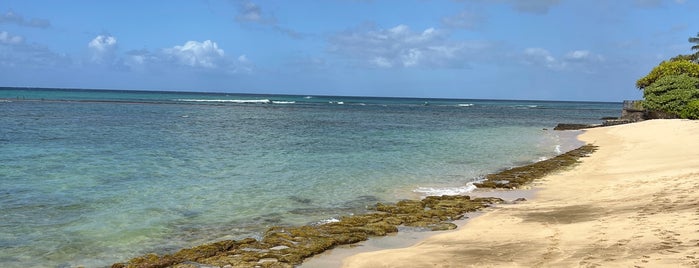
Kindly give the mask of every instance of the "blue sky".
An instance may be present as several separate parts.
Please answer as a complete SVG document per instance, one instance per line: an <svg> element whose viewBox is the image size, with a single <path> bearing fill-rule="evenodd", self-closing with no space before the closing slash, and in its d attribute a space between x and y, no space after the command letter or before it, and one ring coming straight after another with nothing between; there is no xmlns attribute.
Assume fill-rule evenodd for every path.
<svg viewBox="0 0 699 268"><path fill-rule="evenodd" d="M691 52L687 39L699 33L699 0L325 0L258 0L89 1L85 0L58 1L6 0L0 3L0 86L121 89L293 94L511 99L619 101L640 98L641 94L634 86L635 81L664 59Z"/></svg>

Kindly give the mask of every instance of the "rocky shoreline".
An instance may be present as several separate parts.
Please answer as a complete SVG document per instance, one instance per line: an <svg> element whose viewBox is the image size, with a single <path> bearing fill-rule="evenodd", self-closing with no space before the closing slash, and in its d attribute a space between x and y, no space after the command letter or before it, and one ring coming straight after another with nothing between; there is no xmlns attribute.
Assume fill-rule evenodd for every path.
<svg viewBox="0 0 699 268"><path fill-rule="evenodd" d="M297 227L271 227L265 232L260 240L249 238L238 240L226 240L181 250L173 254L160 255L150 254L134 258L126 262L113 264L111 268L124 268L128 267L149 268L167 267L190 268L207 266L224 267L292 267L301 263L305 259L340 245L345 245L364 241L373 236L384 236L390 233L398 232L398 226L406 226L423 228L427 230L449 230L458 227L450 221L462 219L465 213L480 210L493 204L503 202L500 198L489 197L475 198L468 196L444 196L429 196L421 200L404 200L394 204L376 204L374 213L341 217L339 221L318 225L309 225ZM576 149L552 158L525 166L518 167L487 175L483 181L475 185L481 188L517 188L534 180L577 163L579 159L595 151L596 147L592 145L585 145Z"/></svg>

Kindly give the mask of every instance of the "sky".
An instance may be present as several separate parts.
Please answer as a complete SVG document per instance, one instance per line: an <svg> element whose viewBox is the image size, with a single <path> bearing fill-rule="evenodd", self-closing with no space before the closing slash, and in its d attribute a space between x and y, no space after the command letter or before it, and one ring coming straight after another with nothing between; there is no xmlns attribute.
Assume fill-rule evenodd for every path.
<svg viewBox="0 0 699 268"><path fill-rule="evenodd" d="M676 55L693 53L688 38L699 34L699 0L312 0L241 0L101 1L3 0L0 4L0 86L217 92L322 95L497 99L610 101L642 98L634 83L660 62Z"/></svg>

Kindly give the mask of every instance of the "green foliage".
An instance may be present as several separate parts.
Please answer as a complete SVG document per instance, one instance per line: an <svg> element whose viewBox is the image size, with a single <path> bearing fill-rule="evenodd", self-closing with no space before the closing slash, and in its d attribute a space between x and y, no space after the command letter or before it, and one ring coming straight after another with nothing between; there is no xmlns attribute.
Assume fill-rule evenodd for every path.
<svg viewBox="0 0 699 268"><path fill-rule="evenodd" d="M682 118L691 119L695 120L699 118L699 100L694 100L690 102L689 102L680 114Z"/></svg>
<svg viewBox="0 0 699 268"><path fill-rule="evenodd" d="M636 82L636 86L640 89L643 89L651 85L658 80L663 77L668 76L685 74L691 77L699 78L699 64L684 60L680 60L676 61L665 61L660 64L653 69L650 73Z"/></svg>
<svg viewBox="0 0 699 268"><path fill-rule="evenodd" d="M692 54L681 54L674 57L669 60L671 61L688 61L697 62L699 59L699 52Z"/></svg>
<svg viewBox="0 0 699 268"><path fill-rule="evenodd" d="M643 103L644 107L652 111L658 111L668 113L674 115L681 115L688 103L699 99L699 78L693 77L685 74L679 75L666 75L661 77L652 84L644 89L644 96L645 100Z"/></svg>

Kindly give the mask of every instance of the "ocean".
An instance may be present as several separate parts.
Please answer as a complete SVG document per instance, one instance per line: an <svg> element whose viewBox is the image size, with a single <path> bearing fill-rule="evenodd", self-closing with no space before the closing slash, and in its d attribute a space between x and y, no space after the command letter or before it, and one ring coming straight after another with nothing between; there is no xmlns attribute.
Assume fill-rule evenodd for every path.
<svg viewBox="0 0 699 268"><path fill-rule="evenodd" d="M102 267L150 252L170 253L182 248L219 240L257 237L270 226L323 223L343 215L365 212L367 207L377 203L419 198L427 195L466 194L474 189L472 183L486 174L548 158L581 145L575 138L576 131L557 132L551 129L558 123L600 123L602 118L620 115L621 103L313 96L137 91L12 88L0 88L0 257L0 267Z"/></svg>

